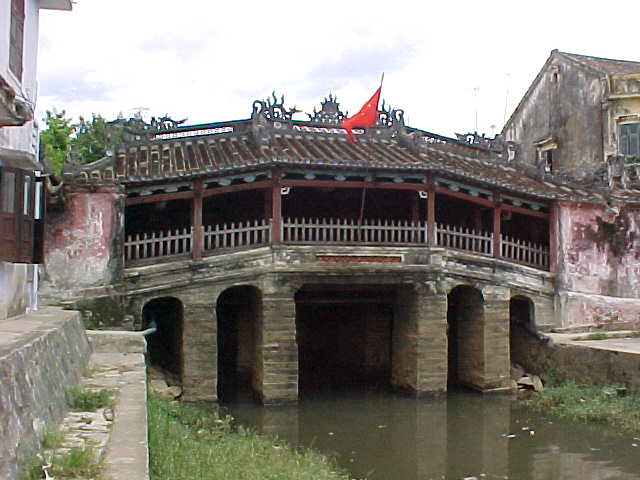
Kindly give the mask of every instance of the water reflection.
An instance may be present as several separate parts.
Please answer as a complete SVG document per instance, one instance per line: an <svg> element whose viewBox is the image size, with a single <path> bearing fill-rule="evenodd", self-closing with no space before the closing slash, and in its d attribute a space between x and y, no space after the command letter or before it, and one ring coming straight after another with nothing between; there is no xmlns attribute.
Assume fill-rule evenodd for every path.
<svg viewBox="0 0 640 480"><path fill-rule="evenodd" d="M623 480L640 479L640 448L632 445L640 442L631 437L618 435L599 427L553 422L533 414L506 398L468 393L454 393L443 399L411 399L385 393L320 394L304 400L299 406L265 408L249 402L238 402L227 406L238 421L293 443L312 447L336 458L337 462L357 478L402 480L459 479L475 476L479 479L562 480Z"/></svg>

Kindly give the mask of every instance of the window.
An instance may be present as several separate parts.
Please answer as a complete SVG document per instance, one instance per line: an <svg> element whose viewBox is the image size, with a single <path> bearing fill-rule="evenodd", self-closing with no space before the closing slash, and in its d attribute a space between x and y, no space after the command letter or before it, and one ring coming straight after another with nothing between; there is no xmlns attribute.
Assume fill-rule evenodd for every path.
<svg viewBox="0 0 640 480"><path fill-rule="evenodd" d="M25 9L24 0L11 0L11 12L10 35L9 68L18 79L21 79L23 67L23 51L24 35Z"/></svg>
<svg viewBox="0 0 640 480"><path fill-rule="evenodd" d="M544 169L545 173L552 173L553 171L553 149L549 149L541 152L543 161Z"/></svg>
<svg viewBox="0 0 640 480"><path fill-rule="evenodd" d="M34 177L34 171L10 167L0 167L0 246L0 261L23 263L37 263L42 261L42 245L44 237L44 199L45 193L41 178Z"/></svg>
<svg viewBox="0 0 640 480"><path fill-rule="evenodd" d="M619 154L624 156L633 157L640 156L640 123L627 123L619 125Z"/></svg>

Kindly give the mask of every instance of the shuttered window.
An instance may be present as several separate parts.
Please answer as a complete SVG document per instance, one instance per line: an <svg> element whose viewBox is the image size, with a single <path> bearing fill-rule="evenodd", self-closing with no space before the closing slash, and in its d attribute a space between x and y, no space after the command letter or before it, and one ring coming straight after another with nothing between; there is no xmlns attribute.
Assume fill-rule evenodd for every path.
<svg viewBox="0 0 640 480"><path fill-rule="evenodd" d="M619 124L619 154L626 156L640 156L640 123Z"/></svg>
<svg viewBox="0 0 640 480"><path fill-rule="evenodd" d="M25 12L25 4L24 0L11 0L10 42L9 61L9 68L17 78L21 80L23 68L23 56L24 34Z"/></svg>
<svg viewBox="0 0 640 480"><path fill-rule="evenodd" d="M42 261L42 245L44 237L44 190L42 182L43 178L34 177L33 171L7 167L0 167L0 261L23 263L34 263Z"/></svg>

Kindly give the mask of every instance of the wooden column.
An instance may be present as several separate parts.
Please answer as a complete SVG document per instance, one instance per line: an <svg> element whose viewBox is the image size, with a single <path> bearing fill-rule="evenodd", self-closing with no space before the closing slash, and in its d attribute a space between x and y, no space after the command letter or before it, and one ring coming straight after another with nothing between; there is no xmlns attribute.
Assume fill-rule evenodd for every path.
<svg viewBox="0 0 640 480"><path fill-rule="evenodd" d="M191 225L193 234L192 243L192 257L194 260L198 260L202 258L203 241L202 232L203 218L202 214L203 198L203 180L195 180L194 185L194 195L192 200L191 215Z"/></svg>
<svg viewBox="0 0 640 480"><path fill-rule="evenodd" d="M271 192L271 217L272 223L271 244L280 244L282 240L281 236L282 222L282 216L281 207L282 201L281 191L282 187L281 182L281 176L280 172L276 170L277 171L273 171L273 180Z"/></svg>
<svg viewBox="0 0 640 480"><path fill-rule="evenodd" d="M554 273L557 272L558 248L558 214L559 206L557 201L552 201L549 211L548 225L549 233L549 270Z"/></svg>
<svg viewBox="0 0 640 480"><path fill-rule="evenodd" d="M435 200L436 196L435 187L435 182L433 178L429 178L427 185L427 239L429 247L433 247L437 245L436 238Z"/></svg>
<svg viewBox="0 0 640 480"><path fill-rule="evenodd" d="M502 208L502 204L501 195L498 193L494 193L493 221L493 257L497 258L501 257L501 226Z"/></svg>

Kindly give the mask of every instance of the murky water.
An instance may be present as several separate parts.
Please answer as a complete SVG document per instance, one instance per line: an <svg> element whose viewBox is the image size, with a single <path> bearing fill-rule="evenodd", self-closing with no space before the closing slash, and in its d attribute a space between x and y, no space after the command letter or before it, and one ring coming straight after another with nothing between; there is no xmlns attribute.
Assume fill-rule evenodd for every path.
<svg viewBox="0 0 640 480"><path fill-rule="evenodd" d="M472 477L491 479L544 480L585 480L640 479L640 439L616 434L606 428L560 421L533 414L508 398L470 393L453 393L442 399L413 399L382 392L316 394L295 406L265 408L249 402L238 402L226 406L238 422L293 443L312 447L333 457L356 478L395 480L461 479Z"/></svg>

